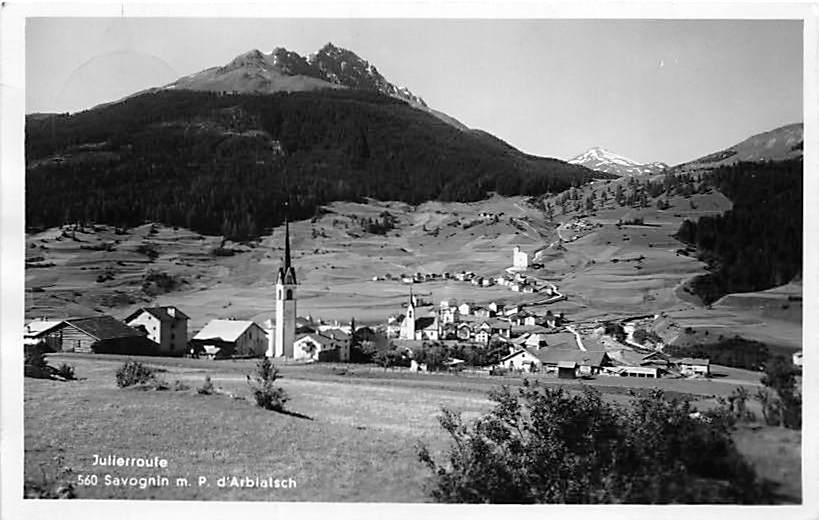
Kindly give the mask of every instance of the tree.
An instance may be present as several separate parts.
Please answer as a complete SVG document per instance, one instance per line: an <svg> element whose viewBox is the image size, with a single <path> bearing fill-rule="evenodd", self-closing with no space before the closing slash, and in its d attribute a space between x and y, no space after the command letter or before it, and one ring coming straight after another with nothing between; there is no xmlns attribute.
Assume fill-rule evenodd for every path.
<svg viewBox="0 0 819 520"><path fill-rule="evenodd" d="M275 382L279 377L278 369L273 365L269 358L265 357L257 362L256 372L252 378L249 374L246 377L248 384L251 388L253 395L258 406L268 410L280 412L284 411L284 406L289 397L281 387L275 386Z"/></svg>
<svg viewBox="0 0 819 520"><path fill-rule="evenodd" d="M425 446L419 447L419 457L433 473L430 490L432 497L441 502L500 503L669 503L676 502L747 503L762 502L771 499L767 489L758 482L752 468L737 451L730 435L734 419L723 409L698 412L687 400L666 398L660 390L633 397L629 406L624 408L605 402L598 391L586 387L582 393L570 394L562 389L551 389L526 382L515 394L507 386L491 392L490 399L496 403L492 411L470 423L464 423L458 413L445 409L438 420L452 441L444 463L437 462Z"/></svg>
<svg viewBox="0 0 819 520"><path fill-rule="evenodd" d="M795 367L787 360L781 356L777 356L768 361L765 365L765 372L760 381L775 393L777 399L772 399L767 394L765 400L760 400L771 418L775 418L780 426L800 430L802 422L802 398L797 384Z"/></svg>

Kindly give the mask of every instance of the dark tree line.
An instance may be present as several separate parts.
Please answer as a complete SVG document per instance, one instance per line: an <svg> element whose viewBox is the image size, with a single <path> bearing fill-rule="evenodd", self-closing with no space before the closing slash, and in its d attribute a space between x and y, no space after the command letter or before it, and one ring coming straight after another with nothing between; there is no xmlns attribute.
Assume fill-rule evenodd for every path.
<svg viewBox="0 0 819 520"><path fill-rule="evenodd" d="M722 167L706 174L707 181L732 201L734 207L722 215L702 217L695 222L686 219L676 235L678 239L697 248L701 259L709 264L711 272L694 280L691 287L706 303L710 303L731 292L745 292L762 290L787 283L802 272L802 240L803 164L801 159L781 162L745 163Z"/></svg>
<svg viewBox="0 0 819 520"><path fill-rule="evenodd" d="M267 95L220 95L215 93L166 91L141 95L116 104L71 115L29 116L26 141L27 161L26 219L28 228L55 226L68 222L97 222L129 227L149 220L187 227L202 233L221 234L234 239L252 238L283 221L286 199L293 219L311 217L320 205L336 200L361 200L365 197L416 204L428 200L472 201L482 199L492 190L504 195L554 193L599 175L584 168L559 161L529 156L479 132L463 132L398 100L371 93L326 91Z"/></svg>

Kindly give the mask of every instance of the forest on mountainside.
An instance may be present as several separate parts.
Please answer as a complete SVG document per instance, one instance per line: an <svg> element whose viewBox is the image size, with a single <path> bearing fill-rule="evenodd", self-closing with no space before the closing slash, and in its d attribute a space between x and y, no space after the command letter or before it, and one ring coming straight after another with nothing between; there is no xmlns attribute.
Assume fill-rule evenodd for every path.
<svg viewBox="0 0 819 520"><path fill-rule="evenodd" d="M704 216L695 221L685 220L676 235L678 239L697 248L700 259L708 263L710 272L691 281L691 288L707 305L729 293L758 291L788 283L802 272L803 234L803 163L801 159L779 162L743 163L722 167L705 174L703 180L721 192L733 202L732 209L719 216Z"/></svg>
<svg viewBox="0 0 819 520"><path fill-rule="evenodd" d="M77 114L39 115L26 119L26 225L29 230L76 222L103 223L126 227L152 220L238 240L253 239L283 221L286 200L292 219L308 218L318 213L321 205L337 200L359 201L366 197L417 204L428 200L471 201L482 199L492 192L507 195L555 193L605 175L557 160L531 156L477 132L461 131L401 101L373 93L347 90L251 95L228 95L210 92L170 91L151 92Z"/></svg>

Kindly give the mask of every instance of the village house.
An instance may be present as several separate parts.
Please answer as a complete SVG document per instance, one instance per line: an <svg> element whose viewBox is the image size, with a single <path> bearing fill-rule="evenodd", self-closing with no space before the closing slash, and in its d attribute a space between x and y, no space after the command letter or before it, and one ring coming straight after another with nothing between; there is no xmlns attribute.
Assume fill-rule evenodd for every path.
<svg viewBox="0 0 819 520"><path fill-rule="evenodd" d="M676 361L680 371L683 375L703 375L705 376L710 375L710 360L697 358L683 358Z"/></svg>
<svg viewBox="0 0 819 520"><path fill-rule="evenodd" d="M523 309L524 308L520 305L512 305L503 309L503 314L508 317L509 316L516 314L522 311Z"/></svg>
<svg viewBox="0 0 819 520"><path fill-rule="evenodd" d="M148 338L158 344L158 353L162 355L177 355L181 356L185 354L187 345L187 328L189 317L174 306L166 306L164 307L144 307L135 311L123 320L128 326L144 330Z"/></svg>
<svg viewBox="0 0 819 520"><path fill-rule="evenodd" d="M454 306L448 306L439 310L440 320L442 325L452 324L458 322L460 318L460 313L458 307Z"/></svg>
<svg viewBox="0 0 819 520"><path fill-rule="evenodd" d="M213 319L206 326L193 337L192 342L196 353L203 353L207 356L215 359L231 357L255 357L264 355L268 347L268 338L266 333L256 322L245 320L235 320Z"/></svg>
<svg viewBox="0 0 819 520"><path fill-rule="evenodd" d="M29 346L40 345L48 351L56 352L62 350L62 335L60 325L64 322L57 320L36 320L25 325L24 332L24 345Z"/></svg>
<svg viewBox="0 0 819 520"><path fill-rule="evenodd" d="M294 341L294 359L298 360L317 361L330 361L349 362L351 351L351 337L344 332L337 329L329 329L321 332L310 333L302 335Z"/></svg>
<svg viewBox="0 0 819 520"><path fill-rule="evenodd" d="M460 314L465 316L470 315L473 306L468 303L462 303L459 307L458 305L458 310Z"/></svg>
<svg viewBox="0 0 819 520"><path fill-rule="evenodd" d="M526 347L512 353L501 359L500 365L510 370L534 372L541 371L557 373L559 363L576 363L578 373L592 375L601 373L604 368L613 365L606 352L600 351L583 351L574 349L543 348L539 349Z"/></svg>
<svg viewBox="0 0 819 520"><path fill-rule="evenodd" d="M59 334L60 338L59 343L61 351L66 352L132 354L152 355L156 353L156 344L148 339L143 333L108 315L102 315L93 317L68 319L63 321L55 328L51 329L53 334Z"/></svg>
<svg viewBox="0 0 819 520"><path fill-rule="evenodd" d="M474 308L473 313L477 318L492 318L496 316L496 312L487 307L479 307Z"/></svg>
<svg viewBox="0 0 819 520"><path fill-rule="evenodd" d="M470 340L473 336L473 327L471 323L466 322L462 322L457 325L456 334L459 339L466 341Z"/></svg>

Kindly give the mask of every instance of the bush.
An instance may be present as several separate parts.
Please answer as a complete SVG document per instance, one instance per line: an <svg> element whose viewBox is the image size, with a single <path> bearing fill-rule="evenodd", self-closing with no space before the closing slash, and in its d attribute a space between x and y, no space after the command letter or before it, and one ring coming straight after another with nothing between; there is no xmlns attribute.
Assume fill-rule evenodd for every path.
<svg viewBox="0 0 819 520"><path fill-rule="evenodd" d="M209 395L213 394L214 390L213 384L210 376L208 374L205 378L203 385L197 388L197 393L203 395Z"/></svg>
<svg viewBox="0 0 819 520"><path fill-rule="evenodd" d="M149 257L151 261L155 260L159 255L155 245L148 243L144 243L146 244L141 244L136 248L136 252L144 255Z"/></svg>
<svg viewBox="0 0 819 520"><path fill-rule="evenodd" d="M64 465L64 458L60 455L54 458L55 469L51 473L47 472L43 465L40 466L41 476L39 480L35 480L31 479L24 482L24 498L43 499L69 499L76 498L72 475L74 470Z"/></svg>
<svg viewBox="0 0 819 520"><path fill-rule="evenodd" d="M45 357L45 348L41 343L30 347L24 347L25 351L24 364L24 376L41 379L50 379L52 370L47 364Z"/></svg>
<svg viewBox="0 0 819 520"><path fill-rule="evenodd" d="M150 382L154 377L154 372L151 368L144 365L140 362L129 360L124 363L116 372L116 380L117 386L121 388L139 384L144 384Z"/></svg>
<svg viewBox="0 0 819 520"><path fill-rule="evenodd" d="M190 386L180 380L175 380L173 388L174 391L186 391L190 389Z"/></svg>
<svg viewBox="0 0 819 520"><path fill-rule="evenodd" d="M66 380L76 380L74 367L65 363L63 363L55 370L54 375L58 376Z"/></svg>
<svg viewBox="0 0 819 520"><path fill-rule="evenodd" d="M684 399L667 399L660 390L633 397L629 407L622 407L605 402L598 391L591 389L572 395L561 389L549 389L525 382L516 394L504 387L489 394L496 405L491 412L468 424L456 413L445 408L439 422L453 441L443 463L437 463L424 445L419 448L419 457L433 473L429 492L439 502L502 503L753 503L771 499L768 489L759 483L752 468L737 451L732 439L733 418L723 409L699 412Z"/></svg>
<svg viewBox="0 0 819 520"><path fill-rule="evenodd" d="M216 247L211 250L211 254L218 257L226 257L235 255L235 250L231 248L226 248L219 246L221 247Z"/></svg>
<svg viewBox="0 0 819 520"><path fill-rule="evenodd" d="M280 412L284 411L284 406L288 398L283 389L274 385L275 382L278 378L278 371L266 356L257 363L257 371L253 378L248 374L247 380L252 390L257 405L265 409Z"/></svg>
<svg viewBox="0 0 819 520"><path fill-rule="evenodd" d="M799 386L796 379L797 369L787 360L778 355L765 364L765 373L760 381L775 394L774 395L767 391L765 400L760 399L762 392L758 392L758 397L763 406L763 411L767 422L792 429L800 429L802 424L802 398Z"/></svg>

